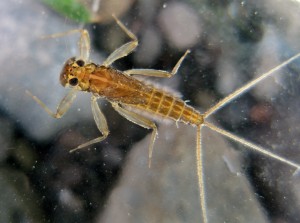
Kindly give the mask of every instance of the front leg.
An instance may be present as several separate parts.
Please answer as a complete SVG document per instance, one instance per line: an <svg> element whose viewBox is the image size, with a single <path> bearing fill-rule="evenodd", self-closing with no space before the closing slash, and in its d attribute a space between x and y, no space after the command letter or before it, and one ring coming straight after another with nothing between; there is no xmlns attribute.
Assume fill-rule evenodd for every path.
<svg viewBox="0 0 300 223"><path fill-rule="evenodd" d="M47 35L42 37L43 39L48 38L53 38L62 37L68 35L70 35L76 33L80 33L80 39L78 45L79 43L80 58L84 60L84 61L88 61L89 59L91 46L90 45L90 39L88 31L85 29L75 29L64 32Z"/></svg>
<svg viewBox="0 0 300 223"><path fill-rule="evenodd" d="M151 165L151 161L153 152L153 148L154 144L157 134L157 128L154 122L140 115L133 112L127 110L120 106L116 103L112 103L113 108L122 116L126 118L128 120L144 128L148 129L152 129L151 140L149 146L149 162L148 164L150 169Z"/></svg>
<svg viewBox="0 0 300 223"><path fill-rule="evenodd" d="M36 101L48 114L54 118L61 118L69 109L71 105L76 97L76 91L75 89L71 89L68 94L62 99L57 108L57 110L58 111L54 112L47 107L39 98L33 95L30 91L26 90L26 93Z"/></svg>

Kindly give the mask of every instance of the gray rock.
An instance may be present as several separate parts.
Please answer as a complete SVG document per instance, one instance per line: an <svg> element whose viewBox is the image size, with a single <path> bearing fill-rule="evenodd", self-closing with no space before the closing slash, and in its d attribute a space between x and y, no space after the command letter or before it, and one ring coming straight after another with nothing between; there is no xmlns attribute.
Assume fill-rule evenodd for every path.
<svg viewBox="0 0 300 223"><path fill-rule="evenodd" d="M150 137L148 137L136 145L131 152L119 184L112 192L104 213L99 217L97 222L198 222L202 222L196 171L195 148L195 139L196 133L195 129L189 126L180 125L178 129L173 125L168 126L162 125L159 129L159 136L155 144L152 167L148 170L148 146ZM222 137L204 128L204 138L203 142L204 150L206 189L209 222L267 222L262 210L250 185L241 169L240 157Z"/></svg>
<svg viewBox="0 0 300 223"><path fill-rule="evenodd" d="M42 217L42 211L39 207L41 201L37 199L38 197L33 192L30 186L28 179L25 174L14 170L2 167L0 170L0 191L1 189L0 198L0 222L25 222L40 223L45 221Z"/></svg>
<svg viewBox="0 0 300 223"><path fill-rule="evenodd" d="M55 110L59 102L67 91L59 84L59 74L62 66L66 59L76 54L78 35L64 37L57 39L41 39L42 36L67 31L71 29L78 28L78 25L62 22L62 19L54 14L55 13L39 2L30 0L25 2L15 0L0 3L0 14L1 18L0 29L1 37L0 46L1 50L0 59L1 72L0 79L0 103L3 109L16 118L26 129L28 134L38 139L45 139L55 133L65 125L75 123L78 119L83 118L91 117L89 109L78 110L81 106L89 107L89 103L84 103L87 98L80 98L76 101L78 107L74 106L69 113L74 114L60 120L56 120L48 116L24 91L30 90L33 94L41 98L51 109Z"/></svg>

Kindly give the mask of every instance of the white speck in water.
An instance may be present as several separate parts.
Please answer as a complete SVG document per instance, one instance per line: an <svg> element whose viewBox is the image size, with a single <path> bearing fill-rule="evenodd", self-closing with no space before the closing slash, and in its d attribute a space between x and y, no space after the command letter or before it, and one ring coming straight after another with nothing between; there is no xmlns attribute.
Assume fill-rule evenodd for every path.
<svg viewBox="0 0 300 223"><path fill-rule="evenodd" d="M167 6L167 4L165 2L163 5L163 8L166 8Z"/></svg>

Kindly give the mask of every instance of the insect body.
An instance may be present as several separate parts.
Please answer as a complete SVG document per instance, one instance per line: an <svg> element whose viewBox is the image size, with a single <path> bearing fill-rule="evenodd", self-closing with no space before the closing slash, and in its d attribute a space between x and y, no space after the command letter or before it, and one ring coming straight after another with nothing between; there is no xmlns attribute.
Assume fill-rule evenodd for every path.
<svg viewBox="0 0 300 223"><path fill-rule="evenodd" d="M50 115L55 118L60 118L68 110L78 91L84 91L92 93L91 102L92 111L96 124L102 135L77 147L71 151L77 150L101 141L107 137L109 133L106 120L98 105L96 100L100 97L104 98L109 101L117 112L124 117L142 127L153 130L149 147L149 167L150 167L154 142L157 134L157 127L153 121L136 112L136 110L143 111L168 119L192 125L197 128L196 154L197 164L198 183L200 194L200 200L203 219L203 222L208 222L205 197L205 191L201 144L202 134L201 129L205 126L233 140L242 144L251 149L291 166L299 171L300 166L293 162L266 150L260 146L256 145L218 127L207 121L209 116L254 86L259 82L268 77L278 70L300 57L300 53L289 59L273 69L250 82L226 97L203 114L193 108L180 99L171 94L140 81L131 76L136 74L159 77L170 77L175 74L189 51L184 54L177 63L171 72L159 70L145 69L134 69L120 72L110 66L114 61L127 55L133 51L138 45L137 38L115 17L117 23L121 28L132 40L114 51L103 63L102 65L98 65L89 61L90 42L87 30L72 30L66 33L57 34L51 36L56 37L77 32L81 33L80 42L80 58L70 58L65 64L60 75L60 82L65 87L71 87L72 89L62 100L57 109L56 113L52 112L41 100L27 91L28 94Z"/></svg>
<svg viewBox="0 0 300 223"><path fill-rule="evenodd" d="M167 118L173 119L175 121L183 122L187 124L199 125L203 122L201 114L193 108L180 99L170 94L152 86L144 83L111 67L100 66L96 64L92 63L84 65L80 60L77 62L75 58L71 58L66 63L61 74L61 82L64 87L67 83L73 87L77 86L79 90L91 92L96 96L104 97L106 99L114 103L119 103L125 106L131 107Z"/></svg>

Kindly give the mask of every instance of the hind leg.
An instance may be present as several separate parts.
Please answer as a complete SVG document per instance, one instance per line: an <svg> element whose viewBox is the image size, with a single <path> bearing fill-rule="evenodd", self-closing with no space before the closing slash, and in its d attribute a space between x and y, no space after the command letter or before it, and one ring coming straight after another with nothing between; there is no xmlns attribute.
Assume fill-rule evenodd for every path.
<svg viewBox="0 0 300 223"><path fill-rule="evenodd" d="M190 50L187 50L185 53L179 60L174 67L171 72L166 71L162 70L148 69L133 69L124 71L125 74L128 75L141 75L157 77L169 78L175 75L180 67L180 66L187 55L189 52L190 54Z"/></svg>
<svg viewBox="0 0 300 223"><path fill-rule="evenodd" d="M140 115L133 112L127 110L121 107L116 103L112 103L113 108L121 115L127 119L128 120L144 128L148 129L152 129L151 140L149 146L149 162L148 164L150 169L151 165L151 161L153 152L153 148L154 144L157 134L157 128L154 122Z"/></svg>

